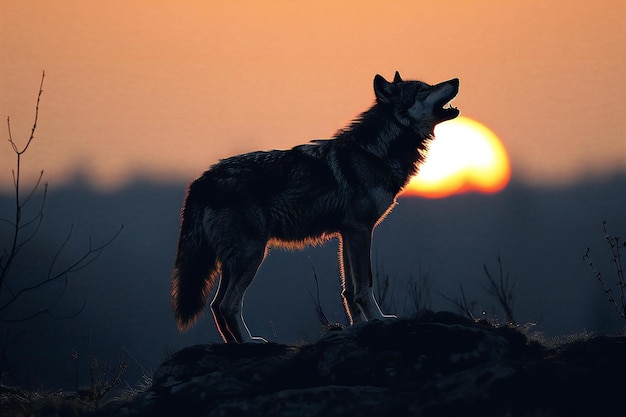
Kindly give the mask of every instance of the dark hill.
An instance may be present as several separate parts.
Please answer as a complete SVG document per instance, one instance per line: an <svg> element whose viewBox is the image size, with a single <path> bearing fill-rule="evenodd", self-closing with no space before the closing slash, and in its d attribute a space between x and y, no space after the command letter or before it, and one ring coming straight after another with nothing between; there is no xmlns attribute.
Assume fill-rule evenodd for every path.
<svg viewBox="0 0 626 417"><path fill-rule="evenodd" d="M451 313L422 311L414 318L372 322L330 332L314 344L298 346L276 344L256 345L198 345L182 349L162 364L155 374L152 386L116 412L131 416L482 416L624 416L626 412L623 402L623 379L626 374L626 337L600 337L572 342L551 349L529 340L517 330L472 321Z"/></svg>

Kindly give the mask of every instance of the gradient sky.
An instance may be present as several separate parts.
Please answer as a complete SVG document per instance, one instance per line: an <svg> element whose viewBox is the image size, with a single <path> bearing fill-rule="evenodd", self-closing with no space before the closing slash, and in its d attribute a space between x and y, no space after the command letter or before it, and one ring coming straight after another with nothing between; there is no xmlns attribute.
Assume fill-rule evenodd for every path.
<svg viewBox="0 0 626 417"><path fill-rule="evenodd" d="M119 186L139 176L159 180L192 180L219 158L256 149L287 148L314 138L328 137L373 103L372 79L377 72L391 80L396 69L406 78L416 78L432 83L455 77L461 78L461 91L454 103L464 115L482 123L495 132L507 148L513 167L513 179L533 185L569 184L588 178L626 172L626 87L623 81L626 58L626 3L622 0L587 2L555 1L360 1L106 1L0 1L0 117L10 116L14 139L23 142L29 135L42 69L46 74L36 140L24 163L31 177L44 168L47 180L56 183L81 178L100 186ZM9 187L14 157L9 144L0 144L0 188Z"/></svg>

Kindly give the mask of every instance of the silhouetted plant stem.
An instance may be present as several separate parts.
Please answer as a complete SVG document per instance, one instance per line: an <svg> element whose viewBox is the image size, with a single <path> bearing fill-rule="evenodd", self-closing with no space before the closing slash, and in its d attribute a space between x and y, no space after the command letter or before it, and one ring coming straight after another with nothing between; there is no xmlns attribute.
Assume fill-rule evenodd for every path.
<svg viewBox="0 0 626 417"><path fill-rule="evenodd" d="M616 285L620 292L620 303L615 298L612 289L607 285L601 274L595 266L590 256L590 250L589 246L584 253L583 258L587 263L606 294L609 302L621 318L626 319L626 283L624 275L624 269L622 263L622 248L626 246L626 243L619 244L621 239L619 236L613 236L608 233L605 220L602 224L604 235L611 254L611 261L614 265L616 276Z"/></svg>
<svg viewBox="0 0 626 417"><path fill-rule="evenodd" d="M35 185L24 202L20 201L21 156L26 152L33 140L37 124L38 119L40 99L43 92L43 84L45 76L45 70L42 75L35 108L35 116L30 136L22 149L19 148L13 139L10 124L10 118L7 117L8 140L16 156L16 168L12 170L15 200L15 219L12 224L14 230L11 244L5 259L0 265L0 296L2 295L5 279L18 252L23 245L19 243L20 230L25 226L21 225L22 208L28 201L39 185L43 175L42 170ZM39 218L37 229L41 222L43 210L41 209L36 217ZM47 188L47 184L44 191L44 201Z"/></svg>
<svg viewBox="0 0 626 417"><path fill-rule="evenodd" d="M26 245L36 236L42 223L48 188L48 184L44 183L41 199L41 203L35 215L29 220L24 220L24 207L29 204L33 196L40 188L44 172L40 171L39 175L34 185L24 197L22 179L22 157L29 149L35 136L38 121L40 100L42 95L45 72L43 72L38 92L35 108L35 116L30 135L23 147L18 146L11 130L10 118L7 117L8 140L16 157L16 166L12 171L14 195L14 220L0 219L9 225L12 231L10 242L0 255L0 321L22 321L31 319L42 314L50 314L52 309L63 297L66 291L70 274L74 273L87 266L94 260L99 257L103 250L115 240L122 230L123 225L111 238L101 245L93 246L90 237L88 248L66 267L57 269L58 262L72 235L72 227L56 252L49 266L47 274L44 278L25 285L20 285L12 282L10 287L7 281L16 258ZM47 305L34 312L24 314L19 317L7 317L6 313L10 307L17 305L21 297L31 292L41 288L53 282L63 282L63 286L58 297ZM73 314L61 318L67 318L75 316L83 310L85 302L81 308Z"/></svg>
<svg viewBox="0 0 626 417"><path fill-rule="evenodd" d="M504 272L501 258L498 256L498 278L493 277L486 264L482 264L484 270L488 285L482 288L492 297L495 298L502 309L504 313L507 325L517 327L518 325L515 319L513 306L514 304L514 293L515 281L510 278L509 274ZM442 294L445 299L453 303L456 307L458 312L475 321L480 319L485 313L481 311L477 315L475 311L479 304L475 301L469 302L465 294L463 286L459 285L461 297L456 299L450 298Z"/></svg>
<svg viewBox="0 0 626 417"><path fill-rule="evenodd" d="M334 328L338 325L331 324L326 315L322 307L321 302L319 286L319 282L316 269L312 263L311 265L312 270L316 289L316 297L309 293L313 302L315 311L319 321L322 326L326 329Z"/></svg>
<svg viewBox="0 0 626 417"><path fill-rule="evenodd" d="M463 315L468 318L475 321L479 319L474 312L477 306L477 302L473 301L469 302L465 294L463 286L459 283L459 290L462 297L453 299L443 294L441 294L442 297L453 304L456 308L458 313Z"/></svg>
<svg viewBox="0 0 626 417"><path fill-rule="evenodd" d="M483 269L487 277L489 285L486 291L497 299L505 314L506 323L515 326L517 325L513 312L513 307L514 301L513 292L515 285L515 280L511 280L508 274L503 273L502 261L499 256L497 260L498 264L499 278L496 282L496 280L489 271L486 264L483 264Z"/></svg>

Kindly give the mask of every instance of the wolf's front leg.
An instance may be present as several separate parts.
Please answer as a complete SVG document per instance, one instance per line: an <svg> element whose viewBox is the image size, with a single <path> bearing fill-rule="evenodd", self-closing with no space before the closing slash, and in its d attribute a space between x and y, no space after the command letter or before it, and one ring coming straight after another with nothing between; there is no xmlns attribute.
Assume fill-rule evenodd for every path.
<svg viewBox="0 0 626 417"><path fill-rule="evenodd" d="M375 299L373 291L373 279L371 267L370 253L371 249L371 229L357 232L342 233L342 253L344 257L343 261L346 262L346 257L349 266L348 270L351 276L345 279L352 279L354 294L354 303L358 305L362 314L366 320L395 318L396 316L383 314L378 304Z"/></svg>
<svg viewBox="0 0 626 417"><path fill-rule="evenodd" d="M344 307L349 318L351 324L353 324L367 320L361 310L361 308L355 301L355 291L354 286L353 273L350 265L349 258L345 244L343 244L343 239L340 239L339 257L339 261L342 284L342 291L341 295L343 300Z"/></svg>

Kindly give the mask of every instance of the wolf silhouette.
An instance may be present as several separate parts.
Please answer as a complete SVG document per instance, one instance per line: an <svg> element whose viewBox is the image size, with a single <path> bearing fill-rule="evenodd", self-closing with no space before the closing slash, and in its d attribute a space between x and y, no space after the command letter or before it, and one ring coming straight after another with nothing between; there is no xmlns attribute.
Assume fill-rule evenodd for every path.
<svg viewBox="0 0 626 417"><path fill-rule="evenodd" d="M374 296L370 255L373 231L397 203L395 199L418 169L436 125L459 116L459 110L447 105L459 92L459 79L453 79L433 85L418 81L404 81L397 71L391 83L378 74L374 79L375 104L329 140L315 140L291 149L253 152L221 160L189 185L182 213L182 220L172 283L172 302L179 329L183 332L194 323L204 309L212 286L220 281L210 308L224 342L265 341L260 337L252 336L242 316L244 295L271 246L299 249L309 244L319 244L332 237L338 237L343 302L351 322L396 317L383 314Z"/></svg>

